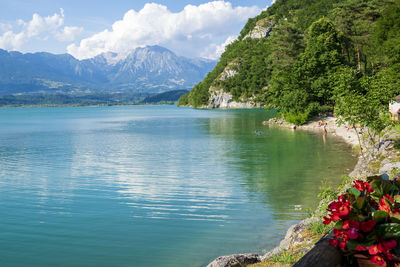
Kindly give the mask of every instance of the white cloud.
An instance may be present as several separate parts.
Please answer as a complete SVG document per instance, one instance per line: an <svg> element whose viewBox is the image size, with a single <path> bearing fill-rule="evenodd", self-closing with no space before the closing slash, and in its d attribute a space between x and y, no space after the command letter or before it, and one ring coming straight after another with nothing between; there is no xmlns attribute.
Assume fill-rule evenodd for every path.
<svg viewBox="0 0 400 267"><path fill-rule="evenodd" d="M10 31L12 29L12 25L10 24L0 23L0 31L3 32Z"/></svg>
<svg viewBox="0 0 400 267"><path fill-rule="evenodd" d="M6 49L9 50L17 50L21 49L22 46L25 41L26 37L24 32L19 32L21 33L16 34L11 31L7 31L0 36L0 48Z"/></svg>
<svg viewBox="0 0 400 267"><path fill-rule="evenodd" d="M202 53L201 56L205 58L211 59L215 59L214 60L218 59L225 50L226 46L227 46L237 40L237 37L233 35L230 35L225 41L225 42L219 45L214 43L209 45Z"/></svg>
<svg viewBox="0 0 400 267"><path fill-rule="evenodd" d="M126 12L122 20L117 21L112 25L112 29L103 31L85 39L81 40L79 44L72 44L67 47L67 51L74 56L80 59L93 57L104 52L110 52L127 53L137 47L148 45L162 45L171 48L181 54L196 56L203 54L214 43L223 43L226 38L233 34L237 34L248 18L256 15L262 10L257 7L233 7L230 2L220 1L213 1L198 6L188 5L180 12L176 13L171 12L166 6L160 4L150 3L145 5L140 11L130 10ZM221 47L213 46L220 51L208 52L209 55L220 53Z"/></svg>
<svg viewBox="0 0 400 267"><path fill-rule="evenodd" d="M4 32L0 37L0 48L11 50L20 50L22 46L34 38L45 41L52 37L59 41L73 41L78 34L82 33L83 28L73 27L67 26L63 27L64 23L64 10L60 8L60 13L56 13L51 16L43 17L36 13L34 13L31 20L27 22L20 19L16 21L17 27L14 27L10 24L1 24L0 27Z"/></svg>
<svg viewBox="0 0 400 267"><path fill-rule="evenodd" d="M64 13L63 9L60 9L60 14L55 13L53 16L48 16L44 18L37 14L33 14L32 20L25 24L25 29L28 37L34 37L46 32L55 33L64 23Z"/></svg>
<svg viewBox="0 0 400 267"><path fill-rule="evenodd" d="M65 26L61 32L56 33L55 38L60 41L65 42L70 42L75 40L77 36L79 36L85 30L81 27L69 26Z"/></svg>

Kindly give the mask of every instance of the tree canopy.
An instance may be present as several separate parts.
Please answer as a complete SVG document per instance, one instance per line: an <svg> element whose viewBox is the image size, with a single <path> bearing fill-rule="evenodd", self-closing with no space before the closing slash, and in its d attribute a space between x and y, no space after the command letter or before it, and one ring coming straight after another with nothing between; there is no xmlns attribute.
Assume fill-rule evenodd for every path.
<svg viewBox="0 0 400 267"><path fill-rule="evenodd" d="M228 46L214 70L188 94L181 98L180 104L197 107L207 105L210 97L210 88L218 88L231 93L234 99L254 99L268 107L276 109L283 114L286 120L299 124L306 122L311 117L320 113L334 112L351 122L354 117L378 131L381 127L379 119L387 112L387 105L400 91L400 0L277 0L273 5L256 17L249 20L236 41ZM265 38L249 38L249 34L254 28L259 26L261 22L266 22L272 28ZM237 73L223 80L221 75L229 68ZM368 120L368 116L376 120Z"/></svg>

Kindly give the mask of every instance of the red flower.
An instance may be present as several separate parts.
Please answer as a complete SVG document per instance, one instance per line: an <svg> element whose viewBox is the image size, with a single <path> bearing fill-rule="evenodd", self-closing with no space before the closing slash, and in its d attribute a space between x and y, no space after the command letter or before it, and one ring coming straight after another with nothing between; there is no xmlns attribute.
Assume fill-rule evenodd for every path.
<svg viewBox="0 0 400 267"><path fill-rule="evenodd" d="M333 231L334 235L337 237L341 236L344 232L345 231L341 230L335 228Z"/></svg>
<svg viewBox="0 0 400 267"><path fill-rule="evenodd" d="M353 228L358 230L360 227L360 222L354 220L350 220L349 223L350 228Z"/></svg>
<svg viewBox="0 0 400 267"><path fill-rule="evenodd" d="M350 228L350 222L346 220L346 221L343 222L342 229L345 229L346 230Z"/></svg>
<svg viewBox="0 0 400 267"><path fill-rule="evenodd" d="M363 191L367 191L365 192L370 193L374 191L371 187L369 183L367 182L365 182L361 180L357 180L353 182L355 183L354 184L353 187L357 189L362 192Z"/></svg>
<svg viewBox="0 0 400 267"><path fill-rule="evenodd" d="M340 241L339 244L339 248L344 249L346 248L346 243L348 242L344 241Z"/></svg>
<svg viewBox="0 0 400 267"><path fill-rule="evenodd" d="M378 210L382 210L388 212L386 213L390 213L391 212L389 203L388 202L386 199L383 198L379 200L379 205Z"/></svg>
<svg viewBox="0 0 400 267"><path fill-rule="evenodd" d="M366 222L361 222L361 229L362 231L367 233L372 231L376 224L376 222L375 221L371 219Z"/></svg>
<svg viewBox="0 0 400 267"><path fill-rule="evenodd" d="M371 256L371 261L379 265L383 265L385 262L385 261L381 256L377 255L372 257Z"/></svg>
<svg viewBox="0 0 400 267"><path fill-rule="evenodd" d="M385 249L388 250L388 251L397 247L397 241L394 239L387 241L383 241L382 244Z"/></svg>
<svg viewBox="0 0 400 267"><path fill-rule="evenodd" d="M329 244L333 246L338 247L339 243L339 241L338 240L334 238L334 239L329 240Z"/></svg>
<svg viewBox="0 0 400 267"><path fill-rule="evenodd" d="M348 206L344 205L340 207L339 206L338 213L340 217L344 217L348 215L350 211L350 208Z"/></svg>
<svg viewBox="0 0 400 267"><path fill-rule="evenodd" d="M351 239L357 239L359 235L358 236L358 232L357 229L353 228L351 228L348 232L348 237Z"/></svg>
<svg viewBox="0 0 400 267"><path fill-rule="evenodd" d="M367 251L368 249L368 248L359 244L356 248L356 251Z"/></svg>
<svg viewBox="0 0 400 267"><path fill-rule="evenodd" d="M330 224L332 220L326 216L324 216L323 219L324 219L323 224L328 225Z"/></svg>
<svg viewBox="0 0 400 267"><path fill-rule="evenodd" d="M393 203L394 201L392 197L390 195L386 194L385 193L384 198L385 198Z"/></svg>
<svg viewBox="0 0 400 267"><path fill-rule="evenodd" d="M382 252L382 247L379 245L373 245L369 247L368 250L369 254L372 255L376 255Z"/></svg>
<svg viewBox="0 0 400 267"><path fill-rule="evenodd" d="M393 260L393 258L391 254L386 252L385 255L386 259L389 260Z"/></svg>
<svg viewBox="0 0 400 267"><path fill-rule="evenodd" d="M340 196L339 196L337 201L335 201L331 202L328 206L328 210L330 213L330 218L328 218L332 221L337 221L341 219L345 219L350 212L351 208L350 207L350 202L347 200L345 200L343 195L342 195Z"/></svg>

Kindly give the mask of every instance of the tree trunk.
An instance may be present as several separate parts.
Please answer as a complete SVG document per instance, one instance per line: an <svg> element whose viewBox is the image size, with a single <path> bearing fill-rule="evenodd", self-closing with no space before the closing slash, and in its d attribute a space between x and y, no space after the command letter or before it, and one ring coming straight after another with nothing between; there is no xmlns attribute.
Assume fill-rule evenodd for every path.
<svg viewBox="0 0 400 267"><path fill-rule="evenodd" d="M367 71L367 57L368 56L364 55L364 72L366 75Z"/></svg>
<svg viewBox="0 0 400 267"><path fill-rule="evenodd" d="M344 47L343 43L341 43L341 50L342 56L344 59L345 54Z"/></svg>
<svg viewBox="0 0 400 267"><path fill-rule="evenodd" d="M358 67L358 71L361 72L361 63L360 50L358 44L357 46L357 55Z"/></svg>

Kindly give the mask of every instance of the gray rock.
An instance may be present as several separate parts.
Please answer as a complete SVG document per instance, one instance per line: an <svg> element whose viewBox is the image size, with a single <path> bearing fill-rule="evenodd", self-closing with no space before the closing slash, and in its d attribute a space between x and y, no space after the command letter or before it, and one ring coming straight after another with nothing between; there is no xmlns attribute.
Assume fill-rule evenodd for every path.
<svg viewBox="0 0 400 267"><path fill-rule="evenodd" d="M219 257L206 266L209 267L242 267L262 261L260 260L261 256L257 254L252 254L248 253L250 254L236 254L224 256Z"/></svg>
<svg viewBox="0 0 400 267"><path fill-rule="evenodd" d="M261 257L262 262L263 261L268 259L275 255L277 255L283 252L283 251L302 243L306 240L305 239L302 234L305 229L307 229L308 225L313 221L317 219L315 218L307 218L299 223L291 226L288 230L284 239L281 241L279 246L268 252Z"/></svg>
<svg viewBox="0 0 400 267"><path fill-rule="evenodd" d="M256 25L244 38L245 39L249 38L256 39L267 37L269 36L272 30L275 25L273 21L271 21L267 18L265 19L263 19L257 22Z"/></svg>
<svg viewBox="0 0 400 267"><path fill-rule="evenodd" d="M260 107L260 105L256 103L252 103L252 102L241 99L241 103L234 100L232 95L230 93L226 92L225 93L222 89L212 88L214 87L210 88L210 96L209 103L207 107L208 108L223 108L221 109L228 108L251 108Z"/></svg>
<svg viewBox="0 0 400 267"><path fill-rule="evenodd" d="M395 169L400 170L400 162L395 162L391 163L388 163L382 166L379 170L379 172L380 174L385 173L389 173L393 170L391 169L397 168Z"/></svg>

